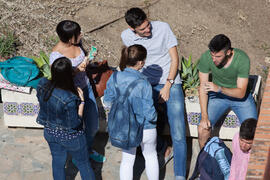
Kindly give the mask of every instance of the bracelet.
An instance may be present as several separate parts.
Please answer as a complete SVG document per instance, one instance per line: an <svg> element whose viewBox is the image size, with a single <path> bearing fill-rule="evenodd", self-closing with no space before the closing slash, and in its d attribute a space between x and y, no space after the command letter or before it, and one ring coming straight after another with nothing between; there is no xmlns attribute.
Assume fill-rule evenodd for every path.
<svg viewBox="0 0 270 180"><path fill-rule="evenodd" d="M80 105L81 104L85 104L85 101L81 101Z"/></svg>

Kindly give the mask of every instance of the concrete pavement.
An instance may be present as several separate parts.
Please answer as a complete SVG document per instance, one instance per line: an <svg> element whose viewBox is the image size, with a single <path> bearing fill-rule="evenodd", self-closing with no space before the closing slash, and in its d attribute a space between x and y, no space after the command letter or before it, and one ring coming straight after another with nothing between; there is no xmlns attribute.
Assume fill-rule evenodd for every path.
<svg viewBox="0 0 270 180"><path fill-rule="evenodd" d="M43 129L25 128L9 128L3 125L3 119L2 104L0 104L0 116L1 114L0 125L0 180L31 180L35 179L42 180L48 180L52 179L51 158L49 148L43 136ZM108 137L106 133L100 133L96 136L95 143L95 149L106 156L107 160L104 164L92 162L92 165L96 174L97 180L115 180L119 179L119 169L121 158L121 151L117 148L113 147L108 141ZM134 169L135 175L134 179L147 180L144 169L144 159L139 154L136 160ZM77 180L81 179L76 167L68 160L66 165L67 179L70 180ZM167 165L165 169L161 170L160 175L160 179L173 180L173 161L170 161ZM162 162L162 157L160 157L158 161Z"/></svg>

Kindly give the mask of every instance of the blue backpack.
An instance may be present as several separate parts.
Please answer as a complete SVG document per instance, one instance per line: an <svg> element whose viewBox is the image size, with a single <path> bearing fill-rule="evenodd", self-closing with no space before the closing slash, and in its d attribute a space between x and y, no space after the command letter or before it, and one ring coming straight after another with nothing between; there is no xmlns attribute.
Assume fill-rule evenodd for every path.
<svg viewBox="0 0 270 180"><path fill-rule="evenodd" d="M138 79L134 81L127 87L126 91L122 94L120 93L116 79L117 73L116 71L113 75L114 83L116 91L116 96L117 98L113 102L110 111L108 115L108 131L110 140L112 145L116 147L128 150L129 148L138 147L140 144L142 140L143 135L144 121L142 124L137 121L131 103L130 103L128 98L131 92L134 88L142 79Z"/></svg>
<svg viewBox="0 0 270 180"><path fill-rule="evenodd" d="M226 180L229 178L230 172L230 167L232 156L232 154L229 148L225 145L223 141L217 137L212 137L214 138L209 139L205 146L202 149L198 155L197 160L194 171L190 180L196 180L194 179L205 180Z"/></svg>
<svg viewBox="0 0 270 180"><path fill-rule="evenodd" d="M1 73L5 79L14 84L21 86L27 86L36 88L38 83L40 79L39 75L40 73L39 69L35 63L34 60L26 57L19 56L15 56L15 57L9 59L3 62L0 62L0 65Z"/></svg>

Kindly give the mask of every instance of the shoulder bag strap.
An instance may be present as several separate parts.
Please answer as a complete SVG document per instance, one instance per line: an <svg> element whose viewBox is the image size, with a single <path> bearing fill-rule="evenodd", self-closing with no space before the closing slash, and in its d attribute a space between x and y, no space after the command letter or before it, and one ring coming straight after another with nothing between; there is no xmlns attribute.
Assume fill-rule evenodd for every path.
<svg viewBox="0 0 270 180"><path fill-rule="evenodd" d="M124 94L125 97L128 97L132 91L138 83L144 81L142 80L144 79L140 78L133 81L133 82L129 84L125 93Z"/></svg>
<svg viewBox="0 0 270 180"><path fill-rule="evenodd" d="M197 157L196 164L193 172L192 175L189 180L195 180L195 177L196 179L199 173L199 158L198 158L200 155L204 150L204 148L202 148L199 153Z"/></svg>
<svg viewBox="0 0 270 180"><path fill-rule="evenodd" d="M211 139L212 138L208 138L208 139L205 143L205 145L200 151L197 157L196 164L192 175L190 179L191 180L195 180L196 176L197 177L199 173L199 158L198 158L200 155L205 149L207 144ZM210 145L216 141L212 141L214 142L211 142L211 144L209 144L206 152L209 153Z"/></svg>
<svg viewBox="0 0 270 180"><path fill-rule="evenodd" d="M138 79L134 80L133 82L129 84L125 93L124 92L124 97L127 98L128 98L128 97L137 84L145 80L141 78ZM144 124L145 118L144 119L142 124Z"/></svg>

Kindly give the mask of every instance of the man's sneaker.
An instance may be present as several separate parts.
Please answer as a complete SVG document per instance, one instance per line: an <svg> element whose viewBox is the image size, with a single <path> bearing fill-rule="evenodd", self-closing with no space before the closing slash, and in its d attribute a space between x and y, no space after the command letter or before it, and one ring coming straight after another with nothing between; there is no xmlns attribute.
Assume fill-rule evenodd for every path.
<svg viewBox="0 0 270 180"><path fill-rule="evenodd" d="M93 160L100 163L104 163L106 161L106 157L93 150L92 153L90 153L89 157Z"/></svg>

